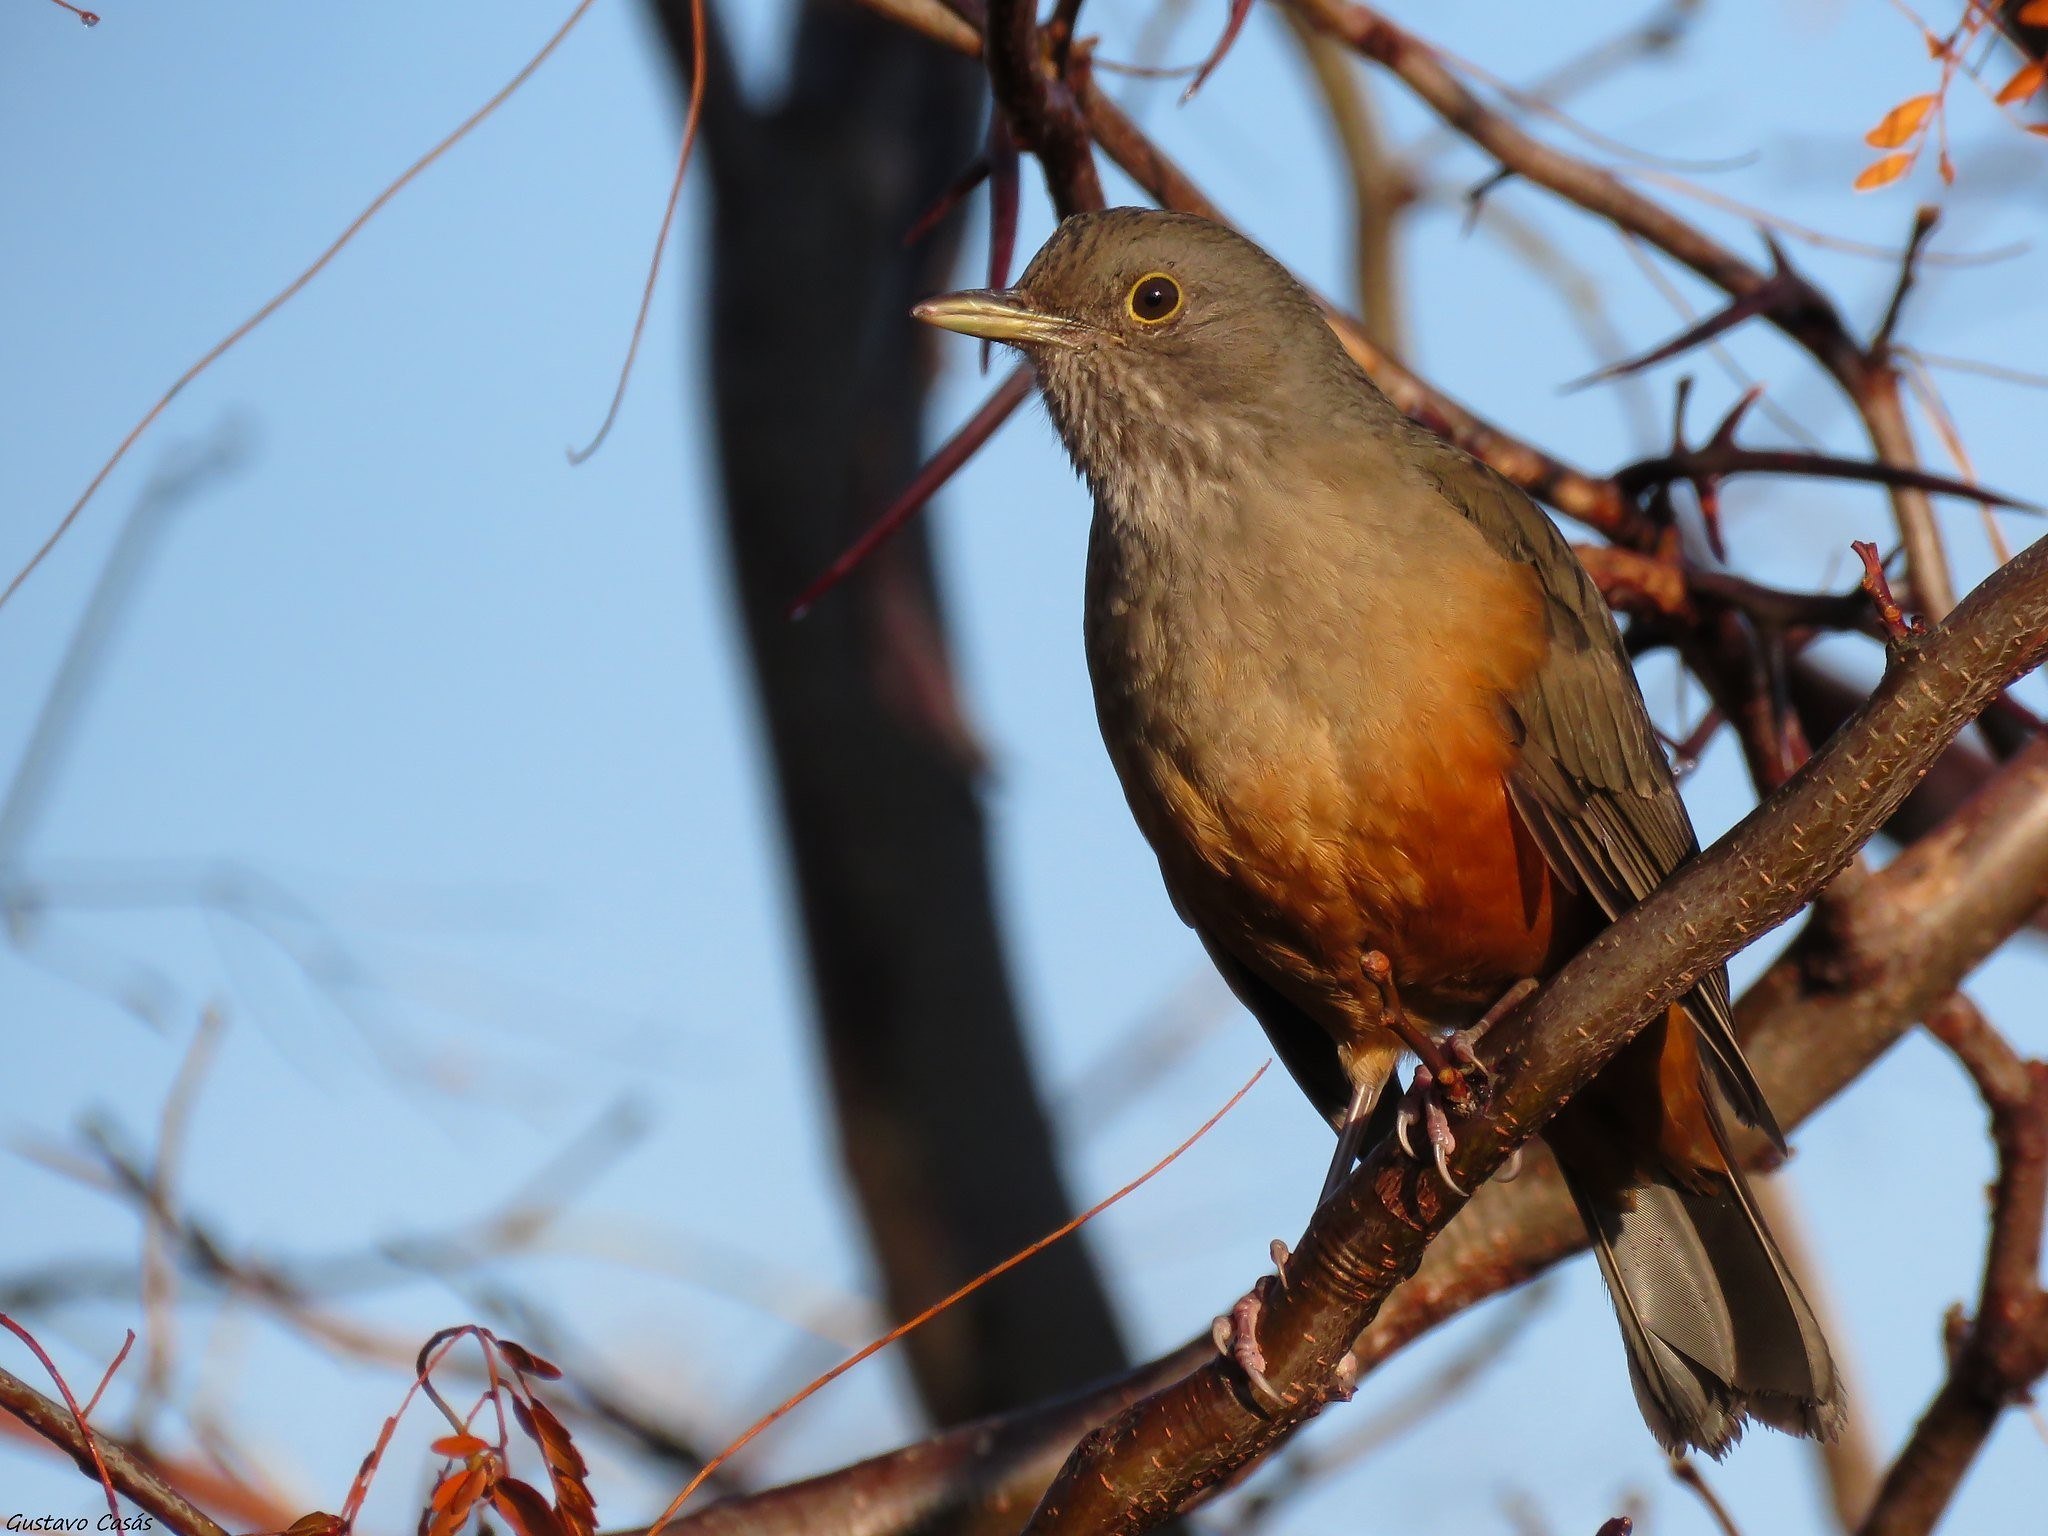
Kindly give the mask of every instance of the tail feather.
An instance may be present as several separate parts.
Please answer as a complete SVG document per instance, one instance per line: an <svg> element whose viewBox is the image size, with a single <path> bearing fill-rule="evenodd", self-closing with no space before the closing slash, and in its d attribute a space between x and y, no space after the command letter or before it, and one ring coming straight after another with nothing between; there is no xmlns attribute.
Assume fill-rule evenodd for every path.
<svg viewBox="0 0 2048 1536"><path fill-rule="evenodd" d="M1565 1167L1566 1180L1584 1220L1620 1322L1636 1397L1651 1431L1668 1451L1692 1446L1718 1458L1737 1441L1748 1419L1821 1440L1835 1439L1843 1417L1838 1380L1819 1325L1767 1229L1739 1172L1715 1180L1711 1189L1690 1189L1664 1177L1618 1189Z"/></svg>

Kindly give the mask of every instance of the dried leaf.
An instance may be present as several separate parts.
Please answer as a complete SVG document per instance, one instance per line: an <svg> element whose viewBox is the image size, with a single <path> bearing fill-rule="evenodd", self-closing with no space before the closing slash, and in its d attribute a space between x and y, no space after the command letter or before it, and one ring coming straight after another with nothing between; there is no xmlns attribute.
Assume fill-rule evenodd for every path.
<svg viewBox="0 0 2048 1536"><path fill-rule="evenodd" d="M2011 105L2025 100L2032 96L2048 78L2048 61L2034 61L2021 68L1997 94L1995 100L1999 105Z"/></svg>
<svg viewBox="0 0 2048 1536"><path fill-rule="evenodd" d="M534 1436L551 1471L567 1474L579 1479L587 1473L587 1466L566 1426L545 1404L535 1399L530 1404Z"/></svg>
<svg viewBox="0 0 2048 1536"><path fill-rule="evenodd" d="M2014 19L2019 23L2027 25L2048 26L2048 0L2027 0L2027 3L2021 6Z"/></svg>
<svg viewBox="0 0 2048 1536"><path fill-rule="evenodd" d="M518 1536L568 1536L567 1529L542 1494L524 1481L508 1478L491 1491L490 1502Z"/></svg>
<svg viewBox="0 0 2048 1536"><path fill-rule="evenodd" d="M2034 123L2026 126L2026 131L2037 136L2048 137L2048 124Z"/></svg>
<svg viewBox="0 0 2048 1536"><path fill-rule="evenodd" d="M286 1530L282 1536L341 1536L346 1530L346 1524L341 1517L323 1512L313 1512L298 1518Z"/></svg>
<svg viewBox="0 0 2048 1536"><path fill-rule="evenodd" d="M550 1362L509 1340L497 1340L497 1346L500 1353L515 1369L523 1374L547 1380L561 1379L562 1371Z"/></svg>
<svg viewBox="0 0 2048 1536"><path fill-rule="evenodd" d="M1873 148L1894 149L1907 143L1923 129L1936 104L1937 97L1931 93L1910 98L1891 109L1877 125L1865 135L1865 142Z"/></svg>
<svg viewBox="0 0 2048 1536"><path fill-rule="evenodd" d="M1913 162L1914 154L1901 152L1886 155L1864 169L1855 179L1853 186L1856 191L1869 191L1889 185L1904 175Z"/></svg>
<svg viewBox="0 0 2048 1536"><path fill-rule="evenodd" d="M465 1459L478 1452L488 1449L488 1442L473 1434L463 1433L443 1437L432 1442L430 1449L440 1456L456 1459Z"/></svg>

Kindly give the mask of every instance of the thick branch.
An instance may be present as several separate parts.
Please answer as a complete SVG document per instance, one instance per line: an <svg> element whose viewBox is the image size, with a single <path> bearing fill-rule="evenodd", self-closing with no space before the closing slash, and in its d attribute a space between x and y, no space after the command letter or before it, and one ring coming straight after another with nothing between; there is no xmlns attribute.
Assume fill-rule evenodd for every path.
<svg viewBox="0 0 2048 1536"><path fill-rule="evenodd" d="M1793 1128L1857 1077L2035 911L2048 889L2048 745L2037 745L1994 776L1947 822L1884 870L1828 897L1826 911L1743 997L1736 1013L1748 1054L1782 1123ZM1083 1428L1211 1358L1207 1334L1174 1354L1081 1400L1028 1409L778 1490L713 1506L679 1523L678 1533L741 1533L751 1536L875 1536L941 1530L1011 1536L1017 1508L1036 1502ZM1546 1153L1535 1148L1520 1179L1486 1184L1428 1251L1416 1276L1395 1290L1352 1352L1360 1376L1449 1318L1583 1250L1584 1229Z"/></svg>
<svg viewBox="0 0 2048 1536"><path fill-rule="evenodd" d="M1596 1072L1642 1022L1700 975L1794 913L1852 859L1953 736L2005 686L2048 654L2048 546L2037 545L1983 584L1943 627L1903 653L1865 707L1806 767L1734 830L1607 931L1540 992L1527 1012L1491 1035L1481 1049L1502 1082L1489 1115L1469 1125L1452 1160L1452 1175L1469 1186L1485 1178ZM1277 1444L1348 1385L1341 1371L1350 1342L1370 1323L1393 1288L1416 1271L1427 1245L1465 1203L1383 1144L1314 1219L1260 1325L1266 1373L1289 1405L1271 1418L1252 1407L1232 1366L1219 1359L1088 1436L1049 1490L1029 1528L1033 1533L1146 1530Z"/></svg>

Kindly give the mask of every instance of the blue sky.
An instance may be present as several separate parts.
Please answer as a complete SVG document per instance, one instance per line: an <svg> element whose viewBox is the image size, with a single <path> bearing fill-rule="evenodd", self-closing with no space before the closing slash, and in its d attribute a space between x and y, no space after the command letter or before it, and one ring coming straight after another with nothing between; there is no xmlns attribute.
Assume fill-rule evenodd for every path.
<svg viewBox="0 0 2048 1536"><path fill-rule="evenodd" d="M688 196L622 419L592 463L563 463L601 417L625 341L679 132L673 85L637 6L606 0L503 112L401 195L313 286L173 405L0 619L0 774L11 771L94 578L152 477L210 445L237 459L168 514L15 860L56 904L0 969L8 1051L0 1124L17 1152L73 1145L88 1114L147 1147L203 1007L228 1020L191 1123L179 1181L186 1205L248 1254L340 1256L491 1213L583 1130L627 1102L644 1130L506 1278L559 1322L612 1384L713 1444L874 1324L866 1267L830 1153L750 706L739 684L713 522L698 359L701 210ZM0 567L24 560L157 392L324 246L381 185L503 83L559 22L566 4L106 6L92 31L40 0L12 0L0 28ZM1078 1193L1108 1192L1198 1124L1266 1055L1170 911L1097 743L1077 639L1084 499L1035 409L1008 426L934 511L972 712L996 765L987 790L1016 970ZM1861 131L1933 75L1911 26L1877 0L1715 0L1677 59L1640 65L1573 101L1587 123L1664 156L1754 158L1704 184L1843 236L1895 246L1934 180L1855 197ZM1937 1050L1913 1039L1801 1136L1794 1178L1886 1447L1896 1446L1939 1378L1939 1313L1975 1291L1988 1154L1968 1086ZM1504 1529L1503 1501L1527 1495L1557 1531L1590 1530L1638 1488L1663 1533L1708 1529L1640 1428L1596 1276L1576 1264L1514 1347L1420 1439L1365 1463L1292 1508L1288 1529ZM1513 428L1595 468L1637 456L1636 418L1666 419L1672 368L1642 398L1557 388L1601 361L1501 238L1433 201L1403 235L1418 362L1441 385ZM1184 1339L1259 1270L1268 1238L1298 1233L1325 1156L1324 1132L1275 1078L1186 1159L1095 1229L1137 1349ZM1343 290L1347 218L1326 139L1285 31L1260 7L1231 61L1185 110L1172 87L1130 88L1145 121L1233 215L1322 287ZM327 1359L262 1322L198 1302L177 1330L176 1381L300 1504L333 1508L402 1386L391 1370ZM2030 246L2000 264L1930 270L1904 332L1935 350L2026 367L2048 354L2041 276L2048 147L2002 124L1965 82L1940 250ZM1787 585L1842 581L1849 538L1889 538L1881 499L1866 491L1759 482L1730 488L1725 515L1737 565ZM0 1160L11 1269L137 1251L135 1217L31 1157ZM1610 8L1460 0L1396 12L1502 75L1529 80L1615 27ZM837 1464L916 1430L886 1358L812 1403L742 1463L762 1480ZM1494 196L1575 256L1631 345L1663 339L1684 321L1607 231L1512 185ZM1969 375L1941 376L1982 478L2041 500L2041 394ZM1761 1433L1710 1477L1751 1529L1820 1530L1807 1454ZM1989 1528L2048 1496L2048 1445L2011 1415L1966 1489L1953 1529ZM1783 344L1745 332L1730 349L1807 433L1856 444L1831 390ZM1155 1084L1106 1115L1094 1066L1163 1008L1186 1016L1193 1045ZM401 1353L474 1305L440 1284L413 1280L344 1304ZM2040 952L2029 943L1988 968L1973 990L2024 1049L2048 1052ZM135 1309L79 1305L35 1320L73 1380L94 1378ZM0 1445L0 1506L89 1513L93 1493L66 1466ZM1794 256L1867 328L1890 290L1889 264L1793 243ZM1746 807L1739 764L1724 742L1687 786L1706 836ZM784 6L729 5L751 83L773 83ZM964 417L986 388L966 342L949 348L934 430ZM600 1462L604 1519L644 1517L673 1490ZM1366 1400L1392 1402L1456 1350L1484 1314L1376 1378ZM403 1440L372 1511L398 1529L423 1476L419 1440ZM1129 54L1153 5L1095 0L1106 54ZM1991 558L1974 511L1947 511L1959 567L1980 574ZM1693 360L1702 429L1740 390L1710 359ZM1177 60L1205 50L1223 6L1199 4L1166 49ZM1460 190L1488 168L1456 150L1430 158L1431 183ZM1416 108L1374 83L1398 139L1427 132ZM1745 220L1685 203L1738 247L1759 248ZM1664 719L1679 715L1668 671L1645 678ZM1467 1444L1455 1480L1412 1461ZM1026 250L1050 225L1027 175Z"/></svg>

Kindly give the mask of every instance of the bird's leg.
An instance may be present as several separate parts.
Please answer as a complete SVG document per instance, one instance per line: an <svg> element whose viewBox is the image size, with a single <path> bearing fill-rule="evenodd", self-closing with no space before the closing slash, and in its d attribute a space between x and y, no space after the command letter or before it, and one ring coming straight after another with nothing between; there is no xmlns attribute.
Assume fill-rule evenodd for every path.
<svg viewBox="0 0 2048 1536"><path fill-rule="evenodd" d="M1457 1145L1445 1109L1446 1104L1466 1115L1477 1109L1477 1099L1467 1078L1475 1059L1468 1044L1450 1051L1408 1017L1401 1003L1390 960L1384 953L1373 949L1360 959L1363 977L1381 996L1383 1026L1392 1031L1419 1059L1396 1124L1396 1134L1403 1151L1413 1158L1418 1156L1409 1138L1411 1123L1423 1126L1435 1167L1446 1185L1460 1195L1467 1193L1449 1173L1448 1158ZM1455 1055L1462 1055L1468 1064L1456 1062Z"/></svg>
<svg viewBox="0 0 2048 1536"><path fill-rule="evenodd" d="M1408 1017L1401 1002L1389 958L1380 950L1365 952L1360 964L1364 978L1381 998L1381 1025L1395 1034L1422 1063L1438 1076L1452 1076L1450 1066L1433 1038Z"/></svg>
<svg viewBox="0 0 2048 1536"><path fill-rule="evenodd" d="M1383 1082L1376 1085L1356 1084L1339 1131L1338 1141L1317 1202L1318 1207L1328 1201L1345 1180L1365 1146L1367 1129L1384 1086Z"/></svg>

